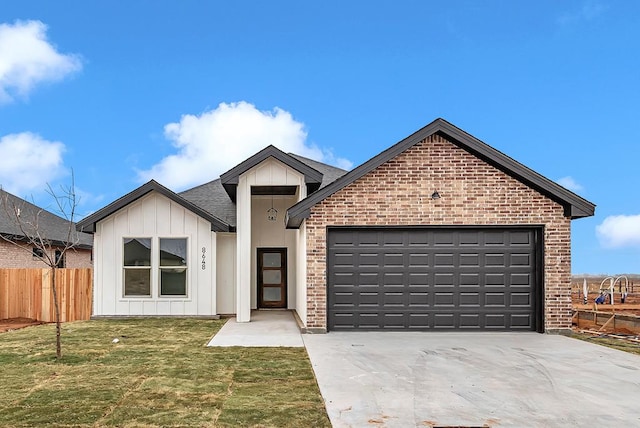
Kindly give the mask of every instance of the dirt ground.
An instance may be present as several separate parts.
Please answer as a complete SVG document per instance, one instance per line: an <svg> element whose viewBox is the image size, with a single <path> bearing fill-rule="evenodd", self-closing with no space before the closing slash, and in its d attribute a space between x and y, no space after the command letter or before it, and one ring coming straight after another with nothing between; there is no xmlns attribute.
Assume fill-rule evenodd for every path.
<svg viewBox="0 0 640 428"><path fill-rule="evenodd" d="M7 331L14 330L31 326L36 325L43 324L43 322L27 318L14 318L10 319L0 319L0 334Z"/></svg>

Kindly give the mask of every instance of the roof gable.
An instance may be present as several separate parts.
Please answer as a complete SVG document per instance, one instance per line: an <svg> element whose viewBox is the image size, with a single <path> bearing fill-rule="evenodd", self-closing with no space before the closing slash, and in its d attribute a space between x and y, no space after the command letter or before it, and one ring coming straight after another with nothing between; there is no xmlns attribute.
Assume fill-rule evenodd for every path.
<svg viewBox="0 0 640 428"><path fill-rule="evenodd" d="M155 181L154 179L148 182L96 212L86 217L75 225L78 230L83 232L92 233L96 231L96 223L144 196L149 193L155 191L175 202L194 213L210 222L212 230L218 232L226 232L230 230L230 226L215 216Z"/></svg>
<svg viewBox="0 0 640 428"><path fill-rule="evenodd" d="M439 134L454 144L559 203L565 208L565 216L573 219L594 215L595 205L525 166L443 119L439 118L344 175L329 185L310 195L287 210L287 228L296 228L310 215L310 211L313 206L343 188L422 141L434 134Z"/></svg>
<svg viewBox="0 0 640 428"><path fill-rule="evenodd" d="M303 175L308 189L308 193L312 193L320 187L323 177L322 173L303 162L283 152L272 145L270 145L220 176L221 183L228 194L232 201L236 201L236 192L240 175L246 172L270 157L274 158Z"/></svg>

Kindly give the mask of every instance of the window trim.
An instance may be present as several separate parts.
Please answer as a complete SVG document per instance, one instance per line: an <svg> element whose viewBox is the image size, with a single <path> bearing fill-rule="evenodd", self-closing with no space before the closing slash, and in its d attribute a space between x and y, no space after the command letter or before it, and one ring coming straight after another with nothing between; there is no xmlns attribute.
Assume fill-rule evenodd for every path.
<svg viewBox="0 0 640 428"><path fill-rule="evenodd" d="M153 292L154 292L152 271L154 263L153 257L154 239L152 236L122 236L122 255L121 259L122 263L122 298L127 299L148 299L153 298ZM150 252L149 266L129 266L125 265L125 252L124 250L125 240L139 239L149 239L150 243L149 253ZM149 273L149 294L141 295L126 295L126 270L147 270Z"/></svg>
<svg viewBox="0 0 640 428"><path fill-rule="evenodd" d="M157 236L157 249L158 247L157 256L158 256L156 270L157 268L157 297L160 299L189 299L189 287L190 283L189 278L189 259L190 255L189 246L189 236ZM185 276L185 294L162 294L162 269L175 268L177 266L162 266L160 254L161 248L160 241L163 239L181 239L185 241L185 251L186 251L184 268Z"/></svg>

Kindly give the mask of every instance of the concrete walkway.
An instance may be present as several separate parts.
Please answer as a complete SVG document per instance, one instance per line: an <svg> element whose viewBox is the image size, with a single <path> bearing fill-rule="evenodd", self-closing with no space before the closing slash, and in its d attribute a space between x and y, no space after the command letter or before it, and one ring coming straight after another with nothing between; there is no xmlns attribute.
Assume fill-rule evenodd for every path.
<svg viewBox="0 0 640 428"><path fill-rule="evenodd" d="M422 427L445 426L513 427L640 427L640 356L561 336L530 333L451 333L383 332L359 333L332 332L324 335L302 335L333 427Z"/></svg>
<svg viewBox="0 0 640 428"><path fill-rule="evenodd" d="M304 346L298 326L292 312L284 310L280 311L271 310L273 311L252 311L251 317L251 321L246 323L238 323L235 318L230 318L209 343L208 346L229 347L233 346L250 347L302 347Z"/></svg>

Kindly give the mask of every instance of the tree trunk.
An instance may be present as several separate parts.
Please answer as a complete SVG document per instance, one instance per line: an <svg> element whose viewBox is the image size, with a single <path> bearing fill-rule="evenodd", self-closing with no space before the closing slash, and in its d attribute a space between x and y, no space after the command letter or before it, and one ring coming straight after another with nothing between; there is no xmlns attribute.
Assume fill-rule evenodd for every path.
<svg viewBox="0 0 640 428"><path fill-rule="evenodd" d="M54 265L51 269L51 280L52 288L54 303L54 308L56 327L56 358L59 359L61 358L61 326L60 317L59 302L56 283L56 269Z"/></svg>

